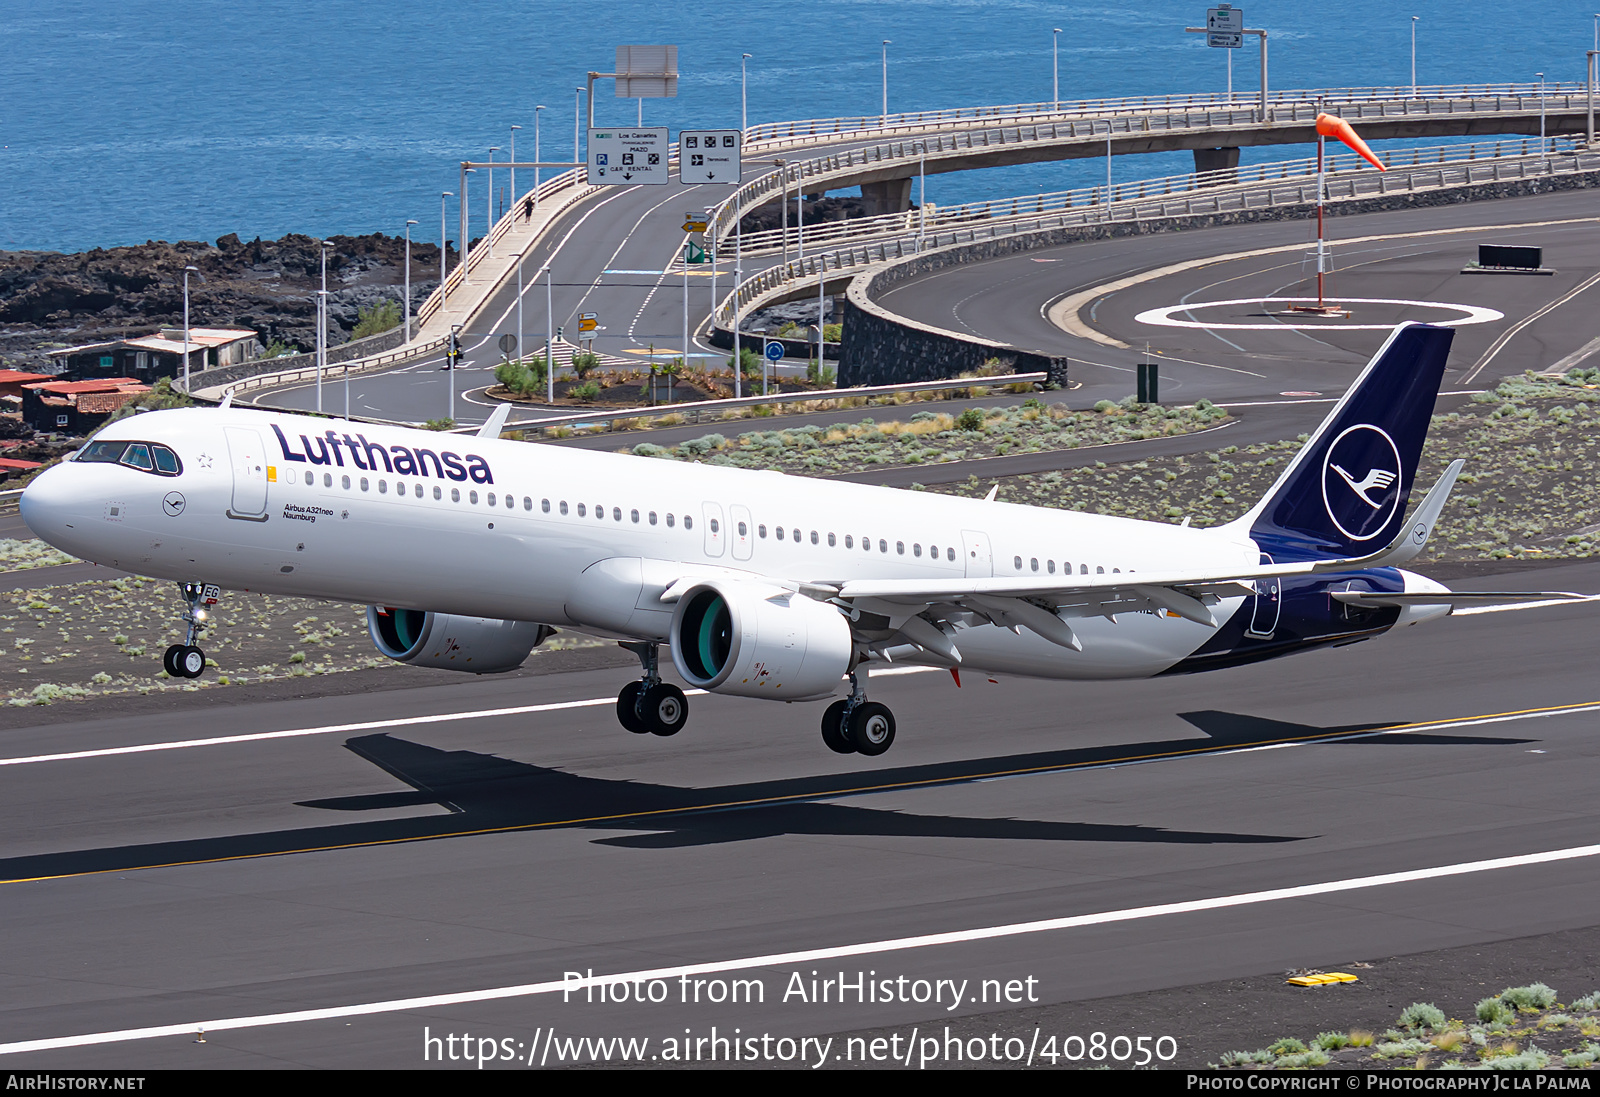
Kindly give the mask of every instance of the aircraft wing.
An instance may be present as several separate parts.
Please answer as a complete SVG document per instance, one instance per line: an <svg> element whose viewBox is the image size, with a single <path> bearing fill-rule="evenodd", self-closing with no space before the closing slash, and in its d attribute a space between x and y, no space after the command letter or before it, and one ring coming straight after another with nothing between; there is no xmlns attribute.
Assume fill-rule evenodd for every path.
<svg viewBox="0 0 1600 1097"><path fill-rule="evenodd" d="M886 579L849 580L835 585L807 584L808 592L847 603L861 613L885 619L878 631L890 633L880 647L911 644L957 664L961 659L950 632L972 624L991 623L1016 631L1024 627L1062 646L1082 650L1069 622L1073 619L1152 610L1216 628L1220 624L1211 609L1224 598L1254 595L1259 580L1348 572L1395 566L1412 559L1422 550L1464 462L1452 462L1393 540L1379 551L1360 557L1329 558L1229 569L1183 569L1053 577L1039 575L934 580ZM1401 594L1335 592L1334 598L1355 605L1446 605L1584 597L1563 592L1491 596L1444 592Z"/></svg>

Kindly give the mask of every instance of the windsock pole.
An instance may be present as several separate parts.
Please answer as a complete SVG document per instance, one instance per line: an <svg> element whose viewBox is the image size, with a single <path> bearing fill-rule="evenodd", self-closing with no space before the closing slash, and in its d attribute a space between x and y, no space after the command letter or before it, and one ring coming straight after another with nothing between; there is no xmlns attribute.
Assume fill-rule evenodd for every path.
<svg viewBox="0 0 1600 1097"><path fill-rule="evenodd" d="M1334 135L1381 171L1387 169L1348 123L1340 117L1319 113L1316 120L1317 142L1316 205L1317 235L1316 263L1317 279L1317 302L1316 306L1290 305L1288 311L1330 316L1349 316L1348 310L1326 304L1324 297L1324 279L1327 268L1327 252L1324 231L1324 209L1326 189L1325 162L1325 138Z"/></svg>

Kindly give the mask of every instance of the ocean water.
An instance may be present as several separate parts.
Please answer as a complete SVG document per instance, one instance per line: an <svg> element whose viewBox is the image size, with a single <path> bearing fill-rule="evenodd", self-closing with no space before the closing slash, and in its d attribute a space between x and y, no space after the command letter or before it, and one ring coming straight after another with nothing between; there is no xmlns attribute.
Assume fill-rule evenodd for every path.
<svg viewBox="0 0 1600 1097"><path fill-rule="evenodd" d="M610 71L616 44L673 42L679 46L679 96L643 102L645 124L698 128L737 127L740 119L740 53L747 53L750 122L879 112L882 40L887 38L890 111L1044 100L1051 96L1051 27L1059 27L1061 96L1068 98L1223 90L1225 52L1233 52L1235 92L1247 97L1259 82L1254 38L1240 51L1213 50L1181 27L1203 22L1205 0L1083 6L1015 0L714 0L699 4L604 0L581 4L523 0L315 0L0 0L0 179L0 249L78 250L166 239L401 232L408 218L418 239L438 238L440 191L455 190L460 159L505 158L515 124L519 159L532 159L535 106L540 104L541 151L547 160L571 158L576 92L588 70ZM1593 5L1537 0L1513 6L1424 0L1405 6L1383 1L1246 0L1246 25L1268 29L1272 88L1409 84L1412 15L1417 15L1417 77L1420 84L1581 78L1594 35ZM1103 182L1101 159L931 176L926 198L942 204ZM1130 180L1192 169L1188 152L1115 159L1115 177ZM632 123L637 105L600 80L596 95L598 124ZM1246 163L1307 154L1304 148L1246 149ZM482 189L474 189L473 234L482 233L486 212Z"/></svg>

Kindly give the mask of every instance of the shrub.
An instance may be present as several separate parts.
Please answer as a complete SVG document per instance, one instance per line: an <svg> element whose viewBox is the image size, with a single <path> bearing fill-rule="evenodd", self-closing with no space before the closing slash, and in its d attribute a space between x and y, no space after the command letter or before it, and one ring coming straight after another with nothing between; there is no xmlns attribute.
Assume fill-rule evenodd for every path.
<svg viewBox="0 0 1600 1097"><path fill-rule="evenodd" d="M739 363L740 372L747 378L760 376L764 359L758 354L746 346L740 346ZM734 367L734 360L731 356L727 361L727 365L730 370Z"/></svg>
<svg viewBox="0 0 1600 1097"><path fill-rule="evenodd" d="M1475 1014L1479 1020L1489 1024L1509 1022L1514 1016L1514 1009L1497 997L1491 997L1479 1001L1475 1008Z"/></svg>
<svg viewBox="0 0 1600 1097"><path fill-rule="evenodd" d="M385 300L358 311L358 321L352 332L351 339L358 339L388 331L400 325L401 319L401 309L398 302Z"/></svg>
<svg viewBox="0 0 1600 1097"><path fill-rule="evenodd" d="M448 418L442 418L440 419L432 419L425 421L422 425L422 429L434 431L448 431L454 429L456 425L455 420Z"/></svg>
<svg viewBox="0 0 1600 1097"><path fill-rule="evenodd" d="M1324 1032L1319 1034L1312 1040L1312 1047L1323 1050L1335 1050L1350 1046L1351 1042L1349 1035L1341 1032Z"/></svg>
<svg viewBox="0 0 1600 1097"><path fill-rule="evenodd" d="M825 342L839 343L842 338L842 323L835 323L833 324L825 324L823 328L823 337Z"/></svg>
<svg viewBox="0 0 1600 1097"><path fill-rule="evenodd" d="M584 352L574 355L571 364L573 374L581 380L586 379L590 373L600 366L600 358L592 352Z"/></svg>
<svg viewBox="0 0 1600 1097"><path fill-rule="evenodd" d="M984 416L982 410L975 408L970 408L963 411L954 423L957 429L970 432L981 431L984 426Z"/></svg>
<svg viewBox="0 0 1600 1097"><path fill-rule="evenodd" d="M1433 1030L1442 1027L1447 1020L1443 1011L1429 1003L1414 1003L1401 1012L1398 1023L1401 1028L1412 1031L1423 1029Z"/></svg>
<svg viewBox="0 0 1600 1097"><path fill-rule="evenodd" d="M568 395L572 398L580 401L587 402L597 399L601 391L601 386L595 381L587 381L570 389Z"/></svg>
<svg viewBox="0 0 1600 1097"><path fill-rule="evenodd" d="M495 367L494 374L497 381L511 392L521 395L534 395L544 391L546 380L546 363L544 359L538 358L504 362Z"/></svg>
<svg viewBox="0 0 1600 1097"><path fill-rule="evenodd" d="M1532 1010L1549 1008L1557 1003L1557 992L1543 983L1536 983L1528 986L1508 988L1501 992L1500 999L1518 1009Z"/></svg>

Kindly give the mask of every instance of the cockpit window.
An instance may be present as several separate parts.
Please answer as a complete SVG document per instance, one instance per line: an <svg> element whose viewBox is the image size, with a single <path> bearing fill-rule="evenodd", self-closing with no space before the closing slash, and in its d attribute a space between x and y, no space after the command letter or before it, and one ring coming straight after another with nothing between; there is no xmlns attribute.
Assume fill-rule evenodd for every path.
<svg viewBox="0 0 1600 1097"><path fill-rule="evenodd" d="M81 462L102 463L119 463L127 467L163 476L176 476L182 473L182 465L176 454L168 447L154 443L119 441L94 441L85 446L74 459Z"/></svg>
<svg viewBox="0 0 1600 1097"><path fill-rule="evenodd" d="M87 462L95 462L114 463L120 460L127 446L127 442L117 441L97 441L90 443L82 449L76 457L76 461Z"/></svg>

